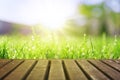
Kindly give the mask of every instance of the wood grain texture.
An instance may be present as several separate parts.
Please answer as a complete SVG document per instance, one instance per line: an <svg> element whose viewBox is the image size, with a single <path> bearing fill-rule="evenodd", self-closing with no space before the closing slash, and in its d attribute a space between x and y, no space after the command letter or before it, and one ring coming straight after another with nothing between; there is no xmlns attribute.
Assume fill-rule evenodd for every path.
<svg viewBox="0 0 120 80"><path fill-rule="evenodd" d="M90 77L91 77L92 80L109 80L109 78L108 78L102 73L92 65L86 60L77 60L78 63L88 75Z"/></svg>
<svg viewBox="0 0 120 80"><path fill-rule="evenodd" d="M0 73L0 80L120 80L120 60L79 60L63 59L65 60L56 59L46 60L48 59L42 60L14 60L0 59L0 66L1 64Z"/></svg>
<svg viewBox="0 0 120 80"><path fill-rule="evenodd" d="M14 70L19 64L23 62L23 60L15 60L6 65L2 68L0 70L0 79L2 79L8 74Z"/></svg>
<svg viewBox="0 0 120 80"><path fill-rule="evenodd" d="M47 76L48 72L49 65L48 60L39 60L36 65L33 69L29 75L26 80L45 80Z"/></svg>
<svg viewBox="0 0 120 80"><path fill-rule="evenodd" d="M10 73L7 77L6 76L4 80L23 80L25 76L26 76L28 72L31 68L35 62L35 60L26 60L12 72L11 71L11 75Z"/></svg>
<svg viewBox="0 0 120 80"><path fill-rule="evenodd" d="M111 60L101 60L110 66L114 68L120 72L120 64L117 63Z"/></svg>
<svg viewBox="0 0 120 80"><path fill-rule="evenodd" d="M0 68L1 68L8 63L12 61L13 60L5 59L0 59Z"/></svg>
<svg viewBox="0 0 120 80"><path fill-rule="evenodd" d="M64 63L67 74L70 80L87 80L87 79L83 72L82 71L77 65L74 60L64 60Z"/></svg>
<svg viewBox="0 0 120 80"><path fill-rule="evenodd" d="M120 78L120 73L114 69L109 66L108 66L102 62L98 60L88 60L91 62L99 69L107 75L112 79L115 80L119 80Z"/></svg>
<svg viewBox="0 0 120 80"><path fill-rule="evenodd" d="M49 75L48 80L65 80L65 76L62 64L62 61L60 60L52 60L51 62Z"/></svg>

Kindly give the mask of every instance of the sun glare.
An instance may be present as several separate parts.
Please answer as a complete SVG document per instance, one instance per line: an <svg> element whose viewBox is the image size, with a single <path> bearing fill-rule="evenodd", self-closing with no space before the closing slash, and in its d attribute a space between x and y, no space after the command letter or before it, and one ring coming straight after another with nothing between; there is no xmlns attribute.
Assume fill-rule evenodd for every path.
<svg viewBox="0 0 120 80"><path fill-rule="evenodd" d="M57 4L53 3L50 3L50 2L45 5L44 3L44 7L39 11L40 23L45 27L51 30L56 30L62 28L65 22L74 11L73 11L71 7L72 7L71 4L66 4L64 3L63 5L63 1L60 3L55 3Z"/></svg>
<svg viewBox="0 0 120 80"><path fill-rule="evenodd" d="M46 11L47 14L44 14L43 17L40 22L41 22L42 25L46 28L52 30L56 30L62 28L62 27L64 24L66 20L67 19L63 16L66 16L58 12L51 9L50 8L50 12L47 13Z"/></svg>

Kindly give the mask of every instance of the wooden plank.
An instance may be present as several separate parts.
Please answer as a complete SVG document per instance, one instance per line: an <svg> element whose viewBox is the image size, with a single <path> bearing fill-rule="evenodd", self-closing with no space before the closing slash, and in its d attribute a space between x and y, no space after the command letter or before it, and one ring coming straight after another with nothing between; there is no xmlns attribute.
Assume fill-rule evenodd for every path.
<svg viewBox="0 0 120 80"><path fill-rule="evenodd" d="M112 60L118 64L120 64L120 60Z"/></svg>
<svg viewBox="0 0 120 80"><path fill-rule="evenodd" d="M52 60L51 63L49 75L48 80L66 80L65 77L64 71L62 65L62 61L60 60Z"/></svg>
<svg viewBox="0 0 120 80"><path fill-rule="evenodd" d="M0 80L2 79L7 75L19 65L22 61L23 60L15 60L11 62L0 69Z"/></svg>
<svg viewBox="0 0 120 80"><path fill-rule="evenodd" d="M114 68L119 71L120 71L120 65L115 62L111 60L101 60L110 66Z"/></svg>
<svg viewBox="0 0 120 80"><path fill-rule="evenodd" d="M98 60L88 60L92 63L99 69L111 78L115 80L119 80L120 78L120 73L114 69L101 62Z"/></svg>
<svg viewBox="0 0 120 80"><path fill-rule="evenodd" d="M70 80L87 80L87 78L82 71L77 65L74 60L64 60L65 69L68 77L69 79Z"/></svg>
<svg viewBox="0 0 120 80"><path fill-rule="evenodd" d="M109 78L107 77L97 69L94 67L93 68L93 64L92 66L87 60L77 60L78 63L82 68L88 75L89 76L90 76L92 80L109 80Z"/></svg>
<svg viewBox="0 0 120 80"><path fill-rule="evenodd" d="M12 61L13 60L5 59L0 59L0 68L1 68L8 63Z"/></svg>
<svg viewBox="0 0 120 80"><path fill-rule="evenodd" d="M48 60L39 60L34 68L29 75L26 80L46 80L46 78L48 73L49 63L48 65Z"/></svg>
<svg viewBox="0 0 120 80"><path fill-rule="evenodd" d="M88 60L75 60L77 61L71 60L63 60L63 63L62 60L51 60L50 64L49 65L49 60L38 60L37 64L36 61L37 60L25 60L27 61L21 60L14 60L0 59L0 66L3 66L0 69L0 80L85 80L89 79L96 80L108 80L110 79L115 80L119 80L120 78L120 60Z"/></svg>
<svg viewBox="0 0 120 80"><path fill-rule="evenodd" d="M35 60L27 60L25 61L12 72L11 71L11 75L10 73L7 77L6 76L4 80L23 80L29 72L34 64L35 64Z"/></svg>

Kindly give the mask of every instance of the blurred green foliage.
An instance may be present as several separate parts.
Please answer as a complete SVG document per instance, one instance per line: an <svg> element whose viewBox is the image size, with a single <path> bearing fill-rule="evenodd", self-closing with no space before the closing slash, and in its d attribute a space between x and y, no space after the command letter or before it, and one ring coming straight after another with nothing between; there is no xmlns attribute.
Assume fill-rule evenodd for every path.
<svg viewBox="0 0 120 80"><path fill-rule="evenodd" d="M111 36L112 35L119 35L120 33L120 7L118 8L119 10L119 12L115 12L111 7L114 7L116 6L112 6L112 3L110 8L110 6L108 6L109 1L108 0L106 1L102 0L104 1L98 4L89 4L83 3L78 6L78 11L80 16L83 16L86 21L86 23L85 24L81 26L82 25L76 25L76 23L74 19L73 21L71 20L67 22L73 23L68 25L71 26L66 29L71 30L75 30L73 31L79 33L77 32L81 33L79 34L84 33L92 35L102 35L104 33L107 35ZM79 20L81 21L84 19ZM114 0L116 1L118 0ZM72 31L71 33L73 33ZM72 26L74 27L71 27Z"/></svg>
<svg viewBox="0 0 120 80"><path fill-rule="evenodd" d="M87 36L85 33L83 37L75 37L67 36L59 38L59 37L55 35L42 38L40 36L36 36L22 37L21 38L14 36L8 36L10 37L4 36L0 37L1 38L0 45L0 58L9 59L51 59L49 58L56 59L90 59L88 58L97 59L120 59L120 43L120 38L116 36L114 38L108 37L107 38L105 34L102 35L102 37L95 37Z"/></svg>

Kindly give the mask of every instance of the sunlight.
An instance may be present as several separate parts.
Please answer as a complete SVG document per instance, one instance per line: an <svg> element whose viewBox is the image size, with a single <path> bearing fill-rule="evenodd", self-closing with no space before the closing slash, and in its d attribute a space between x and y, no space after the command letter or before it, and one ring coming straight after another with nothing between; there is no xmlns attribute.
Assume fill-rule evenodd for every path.
<svg viewBox="0 0 120 80"><path fill-rule="evenodd" d="M53 30L60 29L63 25L66 20L67 20L66 13L64 13L65 11L63 8L58 5L54 5L54 6L51 4L52 5L48 4L43 8L45 9L41 12L44 13L40 15L42 15L41 18L40 23L45 27L51 30Z"/></svg>
<svg viewBox="0 0 120 80"><path fill-rule="evenodd" d="M78 0L15 0L11 1L7 0L0 0L0 20L3 20L13 22L24 24L28 25L33 26L37 24L43 25L43 27L45 27L49 29L55 30L56 29L63 28L60 26L63 26L66 20L70 18L70 16L73 16L75 11L77 10Z"/></svg>
<svg viewBox="0 0 120 80"><path fill-rule="evenodd" d="M46 28L52 30L54 30L62 28L62 26L63 26L65 21L66 21L67 18L65 18L65 14L61 14L64 13L57 10L55 10L51 8L50 10L49 8L49 10L44 13L46 14L43 14L42 18L41 16L41 20L40 23Z"/></svg>
<svg viewBox="0 0 120 80"><path fill-rule="evenodd" d="M58 2L51 3L53 2L45 3L45 4L41 6L42 8L38 11L40 12L36 11L39 13L35 16L38 16L39 18L39 23L41 24L46 28L52 30L57 30L62 28L65 22L65 21L69 19L71 15L73 15L75 8L76 7L73 7L71 3L65 4L62 0L60 3L60 0L58 4ZM39 5L38 7L41 7Z"/></svg>

